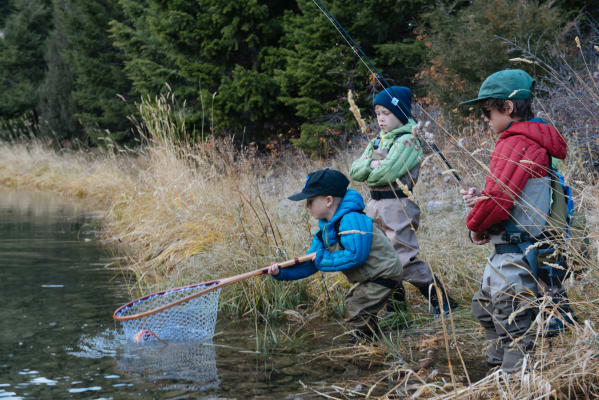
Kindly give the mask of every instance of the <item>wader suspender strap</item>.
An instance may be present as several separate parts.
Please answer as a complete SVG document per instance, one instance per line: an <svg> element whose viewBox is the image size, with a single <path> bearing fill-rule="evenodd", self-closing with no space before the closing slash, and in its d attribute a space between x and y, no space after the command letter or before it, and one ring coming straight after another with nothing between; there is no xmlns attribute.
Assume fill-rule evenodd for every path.
<svg viewBox="0 0 599 400"><path fill-rule="evenodd" d="M346 213L343 217L339 218L335 223L334 227L336 235L337 241L341 249L341 250L345 250L344 246L342 245L340 237L341 237L340 233L339 233L341 221L344 216L345 218ZM363 210L359 210L361 211L351 211L354 212L362 214L365 214Z"/></svg>
<svg viewBox="0 0 599 400"><path fill-rule="evenodd" d="M373 282L392 290L398 288L400 283L394 280L382 278L376 279L369 282ZM345 249L341 242L339 230L342 217L336 221L334 227L337 239L337 242L342 250ZM317 235L322 243L322 231L319 231ZM351 211L356 212L361 214L365 214L364 211Z"/></svg>
<svg viewBox="0 0 599 400"><path fill-rule="evenodd" d="M399 286L400 282L395 281L395 280L383 278L379 278L377 279L369 281L383 286L389 289L393 290L395 289ZM335 224L335 230L337 237L338 242L341 249L345 249L341 243L339 231L339 227L341 222L340 218ZM364 214L364 212L362 211L355 211L362 214Z"/></svg>
<svg viewBox="0 0 599 400"><path fill-rule="evenodd" d="M381 139L379 135L378 137L374 139L373 148L375 150L377 150L382 140ZM403 132L399 134L398 134L393 138L391 147L397 140L398 139L402 136L411 133L409 132ZM378 142L377 140L378 138Z"/></svg>
<svg viewBox="0 0 599 400"><path fill-rule="evenodd" d="M381 191L383 190L373 191L371 189L370 193L371 199L375 200L390 199L394 199L407 198L408 196L400 189L394 189L389 190ZM405 132L397 135L393 138L392 146L400 137L404 135L409 134L409 132ZM378 148L378 146L374 149Z"/></svg>

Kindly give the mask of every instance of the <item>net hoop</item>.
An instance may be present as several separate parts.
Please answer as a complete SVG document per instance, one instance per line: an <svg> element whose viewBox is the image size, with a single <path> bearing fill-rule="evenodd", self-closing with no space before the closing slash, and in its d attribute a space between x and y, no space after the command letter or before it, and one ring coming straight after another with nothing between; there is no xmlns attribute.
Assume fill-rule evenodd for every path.
<svg viewBox="0 0 599 400"><path fill-rule="evenodd" d="M175 342L188 342L208 339L213 337L217 318L219 297L221 286L218 281L211 281L155 292L132 301L117 309L113 314L113 318L120 323L125 337L129 340L138 343L162 342L163 344Z"/></svg>
<svg viewBox="0 0 599 400"><path fill-rule="evenodd" d="M181 287L155 292L131 301L115 310L112 318L117 321L126 321L143 318L188 301L194 298L208 293L219 288L219 279L214 281L211 281L193 284ZM162 296L173 292L196 288L199 287L204 287L204 289L190 295L156 308L146 311L128 315L125 310L136 308L134 306L156 296Z"/></svg>

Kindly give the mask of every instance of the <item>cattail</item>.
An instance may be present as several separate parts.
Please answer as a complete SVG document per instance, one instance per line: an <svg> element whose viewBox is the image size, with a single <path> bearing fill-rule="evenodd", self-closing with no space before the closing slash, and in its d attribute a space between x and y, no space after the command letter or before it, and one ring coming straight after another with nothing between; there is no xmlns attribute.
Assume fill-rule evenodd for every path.
<svg viewBox="0 0 599 400"><path fill-rule="evenodd" d="M407 186L400 181L400 179L397 179L396 182L399 187L403 193L407 196L409 200L414 201L415 201L414 197L413 197L412 193Z"/></svg>

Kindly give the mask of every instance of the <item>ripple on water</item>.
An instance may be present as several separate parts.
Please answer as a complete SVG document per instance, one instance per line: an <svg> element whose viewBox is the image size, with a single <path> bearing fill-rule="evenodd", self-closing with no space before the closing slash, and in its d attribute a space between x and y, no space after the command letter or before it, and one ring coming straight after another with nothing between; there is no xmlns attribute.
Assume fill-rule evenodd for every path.
<svg viewBox="0 0 599 400"><path fill-rule="evenodd" d="M0 388L0 399L7 400L24 400L24 398L19 396L17 396L15 392L12 392L6 391Z"/></svg>
<svg viewBox="0 0 599 400"><path fill-rule="evenodd" d="M78 351L67 351L71 355L82 358L98 358L109 357L115 359L118 370L129 376L140 377L149 382L166 382L170 380L176 382L171 384L184 386L186 390L203 391L219 388L220 382L216 365L216 354L214 346L211 341L188 343L170 343L166 345L154 342L145 344L133 343L126 338L124 334L115 330L109 329L96 336L85 336L81 338ZM108 375L105 379L112 379L123 378L118 375ZM125 385L119 383L112 386Z"/></svg>
<svg viewBox="0 0 599 400"><path fill-rule="evenodd" d="M72 388L68 389L68 392L73 393L80 393L88 391L98 391L102 389L102 387L98 386L92 386L94 387L80 388Z"/></svg>

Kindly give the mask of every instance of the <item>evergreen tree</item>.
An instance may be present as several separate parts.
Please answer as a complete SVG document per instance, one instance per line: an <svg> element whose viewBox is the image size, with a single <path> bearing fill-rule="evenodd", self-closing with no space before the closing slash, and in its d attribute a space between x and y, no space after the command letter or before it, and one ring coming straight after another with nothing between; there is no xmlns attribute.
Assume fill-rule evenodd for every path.
<svg viewBox="0 0 599 400"><path fill-rule="evenodd" d="M276 78L282 89L281 101L295 108L297 116L307 123L303 125L300 139L294 143L311 151L322 149L325 142L345 127L344 122L351 120L347 104L346 95L348 88L360 94L363 106L370 108L373 93L383 88L374 82L370 73L354 54L350 47L318 8L309 0L298 0L300 13L287 13L285 21L285 35L282 39L279 54L284 60L283 66L276 71ZM418 40L415 32L420 16L432 2L424 0L407 1L369 0L361 2L349 2L334 0L327 7L368 56L390 84L410 85L413 77L420 70L425 54L424 44Z"/></svg>
<svg viewBox="0 0 599 400"><path fill-rule="evenodd" d="M126 18L113 22L112 30L118 47L126 54L127 73L137 95L153 95L164 89L166 82L180 100L185 98L187 118L192 134L200 132L202 121L210 119L221 130L237 133L245 130L248 138L262 138L276 131L276 124L284 121L285 109L278 101L279 87L267 68L266 57L278 43L282 30L281 18L284 10L292 8L294 1L254 0L243 2L233 2L225 0L119 0Z"/></svg>
<svg viewBox="0 0 599 400"><path fill-rule="evenodd" d="M37 0L14 0L12 13L6 17L3 29L3 36L0 40L0 117L3 121L3 128L14 135L19 134L37 135L39 124L39 88L43 80L46 66L44 58L44 47L45 41L51 28L51 12L48 2Z"/></svg>
<svg viewBox="0 0 599 400"><path fill-rule="evenodd" d="M534 74L543 72L534 70L534 65L513 64L509 59L520 56L520 52L504 39L525 47L530 46L531 51L542 57L559 33L564 21L561 15L563 11L553 6L552 2L541 4L535 0L474 0L471 5L457 9L440 4L428 17L430 27L425 40L431 44L428 55L429 65L423 72L422 77L431 96L435 98L442 107L456 111L453 115L457 115L459 101L474 97L484 79L496 71L507 68L523 68Z"/></svg>
<svg viewBox="0 0 599 400"><path fill-rule="evenodd" d="M116 48L109 34L109 23L112 19L121 17L121 10L116 0L93 1L81 0L56 0L55 9L58 19L64 21L64 29L67 39L68 46L62 53L73 71L73 86L71 91L76 110L74 116L83 129L88 139L93 143L97 143L105 137L121 142L131 140L131 125L127 117L133 113L133 105L128 102L131 85L124 71L123 53Z"/></svg>
<svg viewBox="0 0 599 400"><path fill-rule="evenodd" d="M4 25L6 18L13 12L12 7L12 1L10 0L0 0L0 31L1 31Z"/></svg>
<svg viewBox="0 0 599 400"><path fill-rule="evenodd" d="M71 63L67 60L68 50L68 45L65 27L64 15L60 11L60 1L54 0L53 5L54 28L50 34L47 44L45 56L47 66L47 70L41 92L41 102L40 106L43 125L42 129L46 130L60 142L81 138L81 127L75 119L76 107L72 94L74 87L74 78Z"/></svg>

